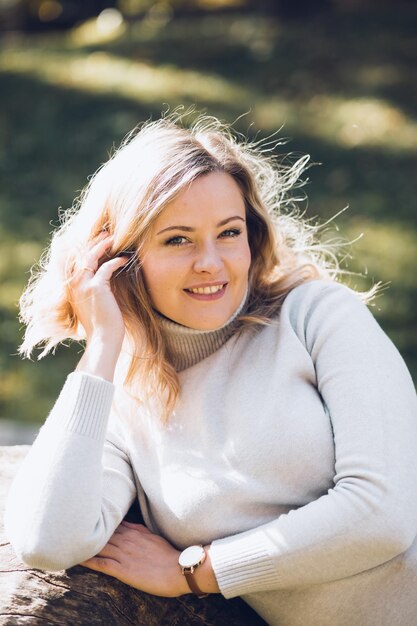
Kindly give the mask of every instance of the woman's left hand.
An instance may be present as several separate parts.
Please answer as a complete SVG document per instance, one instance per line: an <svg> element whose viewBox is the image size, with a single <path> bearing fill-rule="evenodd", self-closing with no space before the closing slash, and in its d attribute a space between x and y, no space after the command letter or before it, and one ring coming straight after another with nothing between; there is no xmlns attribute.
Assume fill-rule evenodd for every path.
<svg viewBox="0 0 417 626"><path fill-rule="evenodd" d="M120 525L101 552L95 556L81 563L82 566L110 575L133 587L154 595L168 597L176 597L190 592L185 578L182 574L178 562L180 552L162 537L154 534L142 524L135 524L123 521Z"/></svg>

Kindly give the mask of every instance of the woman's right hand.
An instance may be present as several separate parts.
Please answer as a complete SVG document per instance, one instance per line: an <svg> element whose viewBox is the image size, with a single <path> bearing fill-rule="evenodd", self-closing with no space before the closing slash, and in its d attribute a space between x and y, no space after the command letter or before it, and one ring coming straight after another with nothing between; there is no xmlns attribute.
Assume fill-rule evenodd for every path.
<svg viewBox="0 0 417 626"><path fill-rule="evenodd" d="M114 273L119 270L130 260L126 257L116 257L100 264L100 260L112 246L113 238L107 234L97 237L88 252L76 268L71 284L71 303L79 322L85 330L87 343L85 352L77 368L112 380L114 367L120 352L125 332L125 328L123 318L110 284L110 280Z"/></svg>

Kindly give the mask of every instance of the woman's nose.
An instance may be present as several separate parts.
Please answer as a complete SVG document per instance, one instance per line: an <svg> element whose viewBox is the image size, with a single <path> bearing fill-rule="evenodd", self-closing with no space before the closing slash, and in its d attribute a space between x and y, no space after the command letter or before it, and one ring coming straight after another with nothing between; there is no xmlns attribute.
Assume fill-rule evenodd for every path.
<svg viewBox="0 0 417 626"><path fill-rule="evenodd" d="M214 244L206 244L199 249L197 253L196 257L194 261L194 270L197 272L205 272L209 273L214 274L220 271L223 267L223 262L218 250Z"/></svg>

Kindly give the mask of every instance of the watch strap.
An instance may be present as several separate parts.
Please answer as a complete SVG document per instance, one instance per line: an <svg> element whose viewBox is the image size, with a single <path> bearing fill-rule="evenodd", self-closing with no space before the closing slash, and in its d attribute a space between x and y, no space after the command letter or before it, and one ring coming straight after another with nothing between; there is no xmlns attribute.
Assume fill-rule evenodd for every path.
<svg viewBox="0 0 417 626"><path fill-rule="evenodd" d="M189 587L190 587L190 590L200 598L203 598L209 595L201 590L198 585L195 579L193 574L189 571L186 570L183 572Z"/></svg>

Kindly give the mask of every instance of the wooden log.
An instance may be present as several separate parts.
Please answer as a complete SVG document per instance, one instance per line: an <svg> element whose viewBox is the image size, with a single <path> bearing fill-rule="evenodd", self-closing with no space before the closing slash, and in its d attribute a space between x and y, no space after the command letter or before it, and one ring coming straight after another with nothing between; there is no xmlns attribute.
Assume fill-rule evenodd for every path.
<svg viewBox="0 0 417 626"><path fill-rule="evenodd" d="M258 616L241 599L226 600L218 593L202 600L190 595L179 598L161 598L139 591L109 576L78 566L59 572L48 572L28 567L17 558L4 533L3 517L5 498L11 481L30 446L0 447L0 624L6 626L26 625L53 626L204 626L257 626L265 625L264 621ZM130 516L131 521L134 510Z"/></svg>

